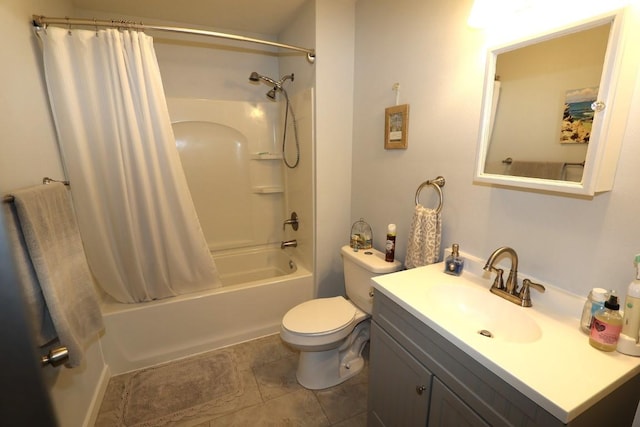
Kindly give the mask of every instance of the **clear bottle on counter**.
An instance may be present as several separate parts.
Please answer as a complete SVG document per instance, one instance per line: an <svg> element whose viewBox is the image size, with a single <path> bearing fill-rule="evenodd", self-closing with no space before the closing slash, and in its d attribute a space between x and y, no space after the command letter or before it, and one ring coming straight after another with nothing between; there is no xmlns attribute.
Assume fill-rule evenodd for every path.
<svg viewBox="0 0 640 427"><path fill-rule="evenodd" d="M634 262L636 269L636 277L629 285L627 289L627 293L624 304L623 325L617 347L617 351L621 353L633 356L640 356L640 254L635 256Z"/></svg>
<svg viewBox="0 0 640 427"><path fill-rule="evenodd" d="M604 305L604 309L597 312L592 323L589 341L590 345L600 350L609 352L616 350L617 344L622 327L622 317L619 312L619 307L617 295L611 295Z"/></svg>
<svg viewBox="0 0 640 427"><path fill-rule="evenodd" d="M593 288L590 292L584 306L581 319L581 328L585 333L590 334L592 321L596 313L604 308L604 304L609 295L609 291L603 288Z"/></svg>

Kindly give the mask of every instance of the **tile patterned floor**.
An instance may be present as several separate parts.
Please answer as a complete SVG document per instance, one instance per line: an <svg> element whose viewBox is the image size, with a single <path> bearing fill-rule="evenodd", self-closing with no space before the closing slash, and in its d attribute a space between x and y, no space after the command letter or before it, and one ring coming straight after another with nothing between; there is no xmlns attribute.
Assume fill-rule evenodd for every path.
<svg viewBox="0 0 640 427"><path fill-rule="evenodd" d="M216 351L229 351L235 363L242 384L243 392L240 396L165 424L173 426L189 427L236 426L319 426L360 427L366 425L366 412L368 377L368 363L361 373L342 384L328 389L315 391L306 390L296 382L295 373L298 353L284 345L277 334ZM134 372L111 377L95 426L99 427L126 426L119 421L125 384ZM367 358L368 345L365 349L365 361ZM139 421L138 426L148 425Z"/></svg>

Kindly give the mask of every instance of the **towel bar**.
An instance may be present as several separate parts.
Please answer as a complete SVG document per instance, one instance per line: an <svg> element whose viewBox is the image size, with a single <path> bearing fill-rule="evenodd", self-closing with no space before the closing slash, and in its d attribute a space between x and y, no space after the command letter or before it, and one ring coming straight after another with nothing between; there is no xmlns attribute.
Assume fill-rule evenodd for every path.
<svg viewBox="0 0 640 427"><path fill-rule="evenodd" d="M69 184L71 183L67 180L56 180L48 177L44 177L42 180L43 185L44 184L48 184L53 182L57 182L62 183L67 186L71 185Z"/></svg>
<svg viewBox="0 0 640 427"><path fill-rule="evenodd" d="M68 360L69 356L69 352L67 347L61 346L63 347L58 347L50 350L48 354L41 357L41 364L43 367L49 365L56 367L62 365Z"/></svg>
<svg viewBox="0 0 640 427"><path fill-rule="evenodd" d="M564 166L579 166L584 167L585 165L585 161L581 161L583 162L566 162L565 161ZM513 159L510 157L508 157L504 159L503 158L502 163L504 163L510 165L513 163Z"/></svg>
<svg viewBox="0 0 640 427"><path fill-rule="evenodd" d="M44 184L48 184L52 182L59 182L65 184L63 185L69 186L71 183L67 180L56 180L48 177L44 177L42 180L43 185ZM9 194L10 195L4 195L3 198L3 203L12 203L14 200L14 196Z"/></svg>
<svg viewBox="0 0 640 427"><path fill-rule="evenodd" d="M428 180L422 183L418 188L415 195L415 204L418 205L419 203L419 198L421 190L426 186L430 185L434 187L438 193L439 199L439 204L436 209L436 213L439 214L443 206L443 195L442 188L445 184L445 180L443 176L439 176L432 180Z"/></svg>

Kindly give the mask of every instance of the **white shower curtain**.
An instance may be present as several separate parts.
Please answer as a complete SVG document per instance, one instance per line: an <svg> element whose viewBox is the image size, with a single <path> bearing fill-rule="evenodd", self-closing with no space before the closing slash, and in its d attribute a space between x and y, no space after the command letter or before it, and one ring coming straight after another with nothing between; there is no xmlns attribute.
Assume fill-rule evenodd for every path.
<svg viewBox="0 0 640 427"><path fill-rule="evenodd" d="M50 27L38 33L43 45L44 66L50 101L67 176L71 183L74 206L90 267L99 284L110 295L120 302L148 301L219 286L220 281L200 226L177 152L152 39L143 33L111 29L96 31Z"/></svg>

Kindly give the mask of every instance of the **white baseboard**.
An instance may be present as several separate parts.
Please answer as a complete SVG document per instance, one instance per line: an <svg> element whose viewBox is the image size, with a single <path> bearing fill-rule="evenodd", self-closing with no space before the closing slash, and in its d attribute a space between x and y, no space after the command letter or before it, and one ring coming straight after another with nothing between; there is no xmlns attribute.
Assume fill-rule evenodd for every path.
<svg viewBox="0 0 640 427"><path fill-rule="evenodd" d="M95 425L102 402L111 376L111 373L108 365L104 365L99 378L98 383L91 400L85 419L83 423L83 427L91 427Z"/></svg>

